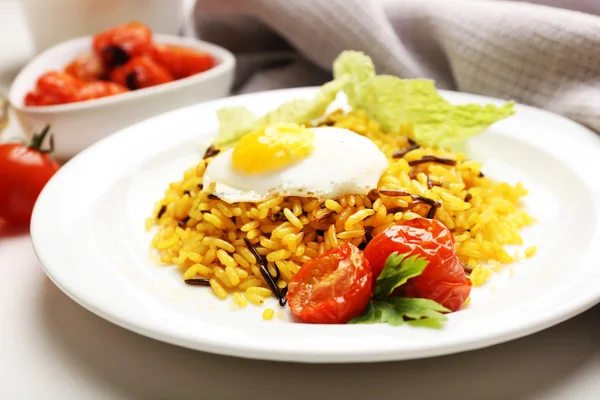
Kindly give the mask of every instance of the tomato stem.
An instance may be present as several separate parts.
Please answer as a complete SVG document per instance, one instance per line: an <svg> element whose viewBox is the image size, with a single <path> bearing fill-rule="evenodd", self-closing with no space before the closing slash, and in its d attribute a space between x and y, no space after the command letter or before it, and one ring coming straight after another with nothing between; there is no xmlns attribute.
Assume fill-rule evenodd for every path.
<svg viewBox="0 0 600 400"><path fill-rule="evenodd" d="M43 154L53 153L54 149L54 140L52 134L49 135L49 149L45 150L41 148L46 137L49 133L51 128L50 124L47 124L40 133L34 133L32 138L27 147L31 148Z"/></svg>

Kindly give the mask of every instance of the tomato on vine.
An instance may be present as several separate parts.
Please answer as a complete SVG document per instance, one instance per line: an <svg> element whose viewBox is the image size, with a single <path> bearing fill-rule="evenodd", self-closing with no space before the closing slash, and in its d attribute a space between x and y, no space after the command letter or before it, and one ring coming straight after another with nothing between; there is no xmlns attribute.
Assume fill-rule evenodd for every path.
<svg viewBox="0 0 600 400"><path fill-rule="evenodd" d="M61 166L52 158L53 144L52 136L49 137L49 148L45 150L41 148L45 139L49 134L50 128L48 124L39 134L34 134L32 139L26 143L21 142L0 144L0 218L13 225L25 225L29 224L34 205L41 191L49 180Z"/></svg>

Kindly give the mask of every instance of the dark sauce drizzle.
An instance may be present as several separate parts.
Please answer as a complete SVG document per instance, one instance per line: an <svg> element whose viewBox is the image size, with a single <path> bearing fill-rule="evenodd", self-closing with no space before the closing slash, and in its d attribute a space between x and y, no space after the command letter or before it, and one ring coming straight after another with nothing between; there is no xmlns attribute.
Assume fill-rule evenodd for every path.
<svg viewBox="0 0 600 400"><path fill-rule="evenodd" d="M430 219L434 219L438 208L440 207L439 203L436 204L431 206L426 216L426 218Z"/></svg>
<svg viewBox="0 0 600 400"><path fill-rule="evenodd" d="M379 192L380 194L392 197L396 197L407 196L411 197L415 201L417 201L431 206L427 214L426 218L432 219L434 218L438 208L441 207L441 203L438 201L433 199L418 195L409 193L404 191L396 190L381 189ZM398 207L396 212L401 211L406 211L406 209ZM390 210L396 210L392 209Z"/></svg>
<svg viewBox="0 0 600 400"><path fill-rule="evenodd" d="M276 272L276 278L272 277L269 272L267 260L259 254L257 250L247 238L244 238L244 242L248 248L256 258L262 275L269 287L272 292L278 300L281 307L285 306L287 302L285 296L287 293L287 287L283 289L279 289L277 285L277 281L280 277L280 272L276 265L272 265Z"/></svg>
<svg viewBox="0 0 600 400"><path fill-rule="evenodd" d="M392 158L397 159L402 158L408 153L421 147L417 144L412 144L407 147L401 150L396 151L392 154Z"/></svg>
<svg viewBox="0 0 600 400"><path fill-rule="evenodd" d="M208 279L194 278L190 279L186 279L185 282L187 284L195 286L210 286L210 283Z"/></svg>
<svg viewBox="0 0 600 400"><path fill-rule="evenodd" d="M187 215L186 217L179 221L178 222L178 226L183 228L187 223L190 219L189 215L188 217Z"/></svg>
<svg viewBox="0 0 600 400"><path fill-rule="evenodd" d="M420 159L411 161L410 160L408 164L411 166L414 166L429 162L453 166L456 165L457 161L452 159L439 157L431 155L427 155L425 156L424 156Z"/></svg>
<svg viewBox="0 0 600 400"><path fill-rule="evenodd" d="M369 243L372 239L373 237L372 233L368 232L366 232L363 241L360 243L358 247L360 250L364 250Z"/></svg>
<svg viewBox="0 0 600 400"><path fill-rule="evenodd" d="M207 149L203 157L203 159L206 159L217 155L218 153L219 155L220 150L216 148L212 143Z"/></svg>

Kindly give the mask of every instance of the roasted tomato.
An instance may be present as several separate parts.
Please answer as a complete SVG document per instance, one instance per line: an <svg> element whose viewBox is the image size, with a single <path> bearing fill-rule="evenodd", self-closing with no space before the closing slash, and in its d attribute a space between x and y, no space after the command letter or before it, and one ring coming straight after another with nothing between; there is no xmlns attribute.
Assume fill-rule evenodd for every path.
<svg viewBox="0 0 600 400"><path fill-rule="evenodd" d="M364 254L372 268L374 282L383 269L387 258L392 253L415 255L426 259L429 263L422 274L410 279L395 294L407 297L432 299L453 311L458 310L468 297L471 290L471 283L465 274L464 269L455 252L455 240L450 231L441 223L432 219L418 218L399 225L393 226L373 238L365 248Z"/></svg>
<svg viewBox="0 0 600 400"><path fill-rule="evenodd" d="M102 58L104 62L111 66L125 64L131 57L144 54L151 48L152 42L152 30L147 26L138 22L129 22L129 23L115 27L99 33L94 36L93 41L93 48L96 54Z"/></svg>
<svg viewBox="0 0 600 400"><path fill-rule="evenodd" d="M94 82L90 82L83 86L79 91L77 97L78 101L82 101L94 99L109 96L130 91L125 87L117 83L105 81L96 81Z"/></svg>
<svg viewBox="0 0 600 400"><path fill-rule="evenodd" d="M51 71L44 74L38 79L36 88L32 92L28 93L25 99L25 105L50 105L68 103L77 101L77 93L84 83L68 74L56 71Z"/></svg>
<svg viewBox="0 0 600 400"><path fill-rule="evenodd" d="M107 75L107 71L101 58L96 53L87 53L77 57L65 67L65 72L70 75L82 81L94 81L104 79Z"/></svg>
<svg viewBox="0 0 600 400"><path fill-rule="evenodd" d="M124 65L113 69L110 76L112 82L116 82L132 90L144 88L170 82L174 80L173 76L164 68L155 62L149 56L141 56L133 58Z"/></svg>
<svg viewBox="0 0 600 400"><path fill-rule="evenodd" d="M42 144L49 131L48 125L41 133L34 136L30 143L5 143L0 145L0 193L0 217L10 223L16 225L25 225L29 223L34 205L39 194L47 182L58 169L60 165L51 157L52 145L49 150L41 150Z"/></svg>
<svg viewBox="0 0 600 400"><path fill-rule="evenodd" d="M154 60L163 66L177 79L184 78L207 70L213 67L215 63L214 58L209 54L197 50L184 47L164 44L154 44L149 54Z"/></svg>
<svg viewBox="0 0 600 400"><path fill-rule="evenodd" d="M287 297L289 307L293 314L303 322L321 324L343 324L363 313L372 295L372 274L369 264L360 250L350 243L346 243L325 253L320 257L306 262L289 283Z"/></svg>
<svg viewBox="0 0 600 400"><path fill-rule="evenodd" d="M57 105L62 103L61 99L57 98L58 97L39 91L37 88L27 93L24 99L24 106L44 106Z"/></svg>

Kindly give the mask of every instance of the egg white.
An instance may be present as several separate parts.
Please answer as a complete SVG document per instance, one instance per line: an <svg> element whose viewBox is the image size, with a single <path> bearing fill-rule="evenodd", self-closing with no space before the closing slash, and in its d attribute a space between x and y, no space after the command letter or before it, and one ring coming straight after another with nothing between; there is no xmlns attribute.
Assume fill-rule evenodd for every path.
<svg viewBox="0 0 600 400"><path fill-rule="evenodd" d="M208 166L204 175L204 190L217 196L228 203L245 202L261 202L277 195L307 197L315 197L320 199L341 197L348 194L365 195L371 190L377 188L380 177L388 166L387 158L372 141L347 129L331 127L310 128L314 135L313 152L304 159L281 170L265 174L247 174L234 170L232 166L232 148L214 157Z"/></svg>

